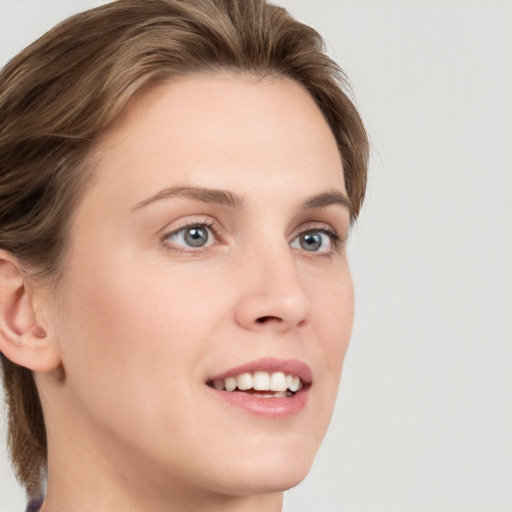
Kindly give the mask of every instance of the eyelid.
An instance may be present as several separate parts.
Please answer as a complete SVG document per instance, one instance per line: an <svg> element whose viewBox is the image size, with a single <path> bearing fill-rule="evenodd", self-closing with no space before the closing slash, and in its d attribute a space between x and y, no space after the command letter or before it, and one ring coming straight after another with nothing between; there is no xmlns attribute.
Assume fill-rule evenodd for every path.
<svg viewBox="0 0 512 512"><path fill-rule="evenodd" d="M194 215L174 222L162 229L159 236L161 243L166 250L199 255L224 242L223 230L222 226L216 219L206 215ZM344 230L340 231L335 228L329 223L322 221L310 221L302 224L294 230L288 241L289 245L299 236L310 231L318 231L328 235L331 241L331 248L326 251L311 251L310 255L328 256L340 249L345 245L347 237ZM214 239L214 243L201 247L194 248L176 244L169 242L169 238L174 235L187 228L191 228L197 226L203 226L212 232Z"/></svg>
<svg viewBox="0 0 512 512"><path fill-rule="evenodd" d="M221 234L221 229L217 221L207 216L193 216L179 220L177 224L166 227L160 231L160 240L165 249L177 252L192 253L198 253L206 251L224 240ZM185 229L195 227L204 227L211 231L214 237L214 243L203 247L194 248L175 244L169 242L169 238Z"/></svg>
<svg viewBox="0 0 512 512"><path fill-rule="evenodd" d="M344 231L341 233L330 224L325 222L313 221L315 222L308 222L298 227L293 233L289 240L290 245L300 236L311 231L317 231L325 234L330 237L331 246L328 250L320 251L307 251L303 249L297 249L311 257L317 256L328 257L345 246L347 236Z"/></svg>
<svg viewBox="0 0 512 512"><path fill-rule="evenodd" d="M290 238L290 241L294 239L298 236L306 232L315 230L334 236L332 237L340 243L344 243L346 241L347 235L335 228L330 224L326 222L318 221L313 221L302 224L296 229L295 229Z"/></svg>

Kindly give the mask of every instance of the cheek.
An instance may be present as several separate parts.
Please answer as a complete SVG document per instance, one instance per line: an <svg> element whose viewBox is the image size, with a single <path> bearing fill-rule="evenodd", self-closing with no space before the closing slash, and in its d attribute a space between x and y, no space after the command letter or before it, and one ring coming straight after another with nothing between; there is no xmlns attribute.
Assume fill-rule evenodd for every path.
<svg viewBox="0 0 512 512"><path fill-rule="evenodd" d="M60 331L58 335L63 351L63 363L69 379L69 384L73 384L73 379L87 379L87 372L94 371L95 379L93 383L76 382L76 388L92 392L91 386L104 386L104 391L109 392L105 384L136 379L139 386L144 380L145 372L150 376L153 368L164 360L168 363L186 355L187 344L182 344L183 327L189 302L182 294L179 301L175 288L180 286L180 282L171 285L151 271L141 272L141 268L121 261L116 265L108 265L104 261L92 262L86 267L76 265L75 268L86 268L86 272L75 271L69 278L62 301L65 310L60 315Z"/></svg>
<svg viewBox="0 0 512 512"><path fill-rule="evenodd" d="M316 389L323 397L325 407L318 419L327 426L330 420L337 396L343 363L348 347L352 331L354 312L354 296L353 283L348 268L339 277L320 290L316 301L317 307L315 313L315 330L317 334L318 346L323 363L323 370L318 377Z"/></svg>
<svg viewBox="0 0 512 512"><path fill-rule="evenodd" d="M74 415L98 431L107 433L107 439L117 438L128 444L143 443L145 451L154 452L159 448L151 445L167 439L165 432L171 431L185 439L191 422L198 424L202 418L192 411L187 417L189 421L184 425L183 415L175 415L176 410L185 411L196 399L196 383L203 384L197 373L201 367L199 363L209 348L210 334L219 320L221 306L208 293L213 284L203 277L194 280L194 287L190 286L191 278L186 272L176 273L165 267L147 265L142 273L140 269L145 266L134 262L119 263L114 267L90 262L86 273L76 272L71 276L61 301L66 305L60 321L59 341L62 345L64 369L66 373L68 404Z"/></svg>
<svg viewBox="0 0 512 512"><path fill-rule="evenodd" d="M112 387L133 388L135 393L151 393L156 396L158 387L168 385L171 378L194 377L190 372L198 371L197 363L211 347L208 342L219 324L226 317L223 289L217 281L218 272L199 272L196 266L178 270L166 262L136 258L129 254L114 254L110 256L115 259L115 265L104 258L88 256L87 262L76 260L64 290L62 301L65 311L59 311L62 328L58 338L62 345L64 365L71 383L76 379L75 392L99 393L105 396ZM93 384L89 380L91 368L96 376Z"/></svg>
<svg viewBox="0 0 512 512"><path fill-rule="evenodd" d="M334 299L332 303L336 305L332 309L330 313L332 320L332 331L329 337L332 341L331 351L332 353L332 358L330 361L339 377L344 358L350 341L352 331L354 315L354 296L352 283L350 280L350 286L341 291L337 298L338 302Z"/></svg>
<svg viewBox="0 0 512 512"><path fill-rule="evenodd" d="M341 366L351 337L354 315L354 291L352 279L348 268L343 271L338 279L334 279L320 292L316 301L317 305L315 325L321 334L324 349L328 356L328 365L330 370L339 374L341 370Z"/></svg>

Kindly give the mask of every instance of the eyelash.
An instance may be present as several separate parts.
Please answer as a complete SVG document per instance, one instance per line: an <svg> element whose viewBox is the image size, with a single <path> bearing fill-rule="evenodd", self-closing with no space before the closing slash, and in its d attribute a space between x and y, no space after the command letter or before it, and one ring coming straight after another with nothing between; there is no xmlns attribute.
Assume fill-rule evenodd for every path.
<svg viewBox="0 0 512 512"><path fill-rule="evenodd" d="M163 245L166 250L175 252L199 255L203 254L207 250L223 241L219 228L211 219L204 218L202 219L195 219L186 223L171 231L164 234L161 239ZM193 228L206 228L212 232L215 240L213 244L204 247L192 248L187 248L170 243L168 240L181 232ZM312 255L326 257L330 257L335 252L345 245L346 237L341 237L336 230L324 224L312 223L314 224L308 224L306 228L294 233L290 243L299 237L309 232L316 232L324 234L329 237L331 244L331 249L327 251L310 251ZM304 248L301 252L308 253Z"/></svg>
<svg viewBox="0 0 512 512"><path fill-rule="evenodd" d="M332 228L328 227L324 224L318 225L308 225L306 229L302 229L294 235L292 240L296 239L300 236L305 234L309 232L315 232L322 233L328 236L332 245L333 250L339 249L340 246L344 241L337 231ZM325 253L318 253L321 254L327 254Z"/></svg>
<svg viewBox="0 0 512 512"><path fill-rule="evenodd" d="M335 229L323 223L309 223L305 228L301 228L299 232L295 232L291 240L293 241L302 235L312 232L322 233L328 236L330 240L331 246L327 251L308 251L304 249L298 249L307 256L312 257L321 257L328 258L333 256L334 254L342 249L346 241L346 237L341 236Z"/></svg>
<svg viewBox="0 0 512 512"><path fill-rule="evenodd" d="M221 235L219 229L213 221L204 217L203 219L195 219L191 221L188 221L181 226L171 231L164 234L161 239L165 249L170 251L195 255L199 255L212 246L202 247L195 249L191 247L187 249L185 247L170 243L168 241L172 236L176 235L185 230L195 228L206 228L212 232L215 240L212 245L218 245L218 243L224 241Z"/></svg>

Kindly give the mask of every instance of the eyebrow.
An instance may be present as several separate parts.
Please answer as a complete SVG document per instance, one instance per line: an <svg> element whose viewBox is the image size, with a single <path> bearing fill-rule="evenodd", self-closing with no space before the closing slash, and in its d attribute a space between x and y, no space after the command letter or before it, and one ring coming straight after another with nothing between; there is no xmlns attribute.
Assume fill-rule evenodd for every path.
<svg viewBox="0 0 512 512"><path fill-rule="evenodd" d="M137 210L155 202L165 199L177 197L186 198L205 203L222 205L235 209L243 209L244 201L243 197L229 191L217 189L213 189L198 187L183 187L173 187L165 189L138 203L131 208L131 212ZM352 213L352 203L346 195L337 191L330 191L311 196L302 205L302 209L307 210L323 208L333 205L339 205L347 209Z"/></svg>
<svg viewBox="0 0 512 512"><path fill-rule="evenodd" d="M339 205L348 209L351 214L353 210L353 206L351 200L344 194L340 192L336 191L328 191L330 192L321 193L310 198L303 204L303 209L314 209L327 207L331 205Z"/></svg>
<svg viewBox="0 0 512 512"><path fill-rule="evenodd" d="M222 190L194 187L174 187L165 189L150 197L136 204L131 210L134 211L160 200L176 197L186 198L201 202L226 206L235 209L239 209L243 207L243 198L240 196L226 190Z"/></svg>

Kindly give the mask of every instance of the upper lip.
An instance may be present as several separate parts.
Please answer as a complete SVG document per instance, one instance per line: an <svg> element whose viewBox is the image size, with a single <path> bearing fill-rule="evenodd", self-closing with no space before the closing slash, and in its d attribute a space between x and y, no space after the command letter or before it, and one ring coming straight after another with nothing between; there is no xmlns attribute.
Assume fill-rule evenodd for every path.
<svg viewBox="0 0 512 512"><path fill-rule="evenodd" d="M264 371L269 373L278 372L298 376L304 384L310 384L313 380L313 376L311 368L306 364L296 359L289 359L285 360L271 357L266 357L246 363L210 377L207 381L219 380L249 372Z"/></svg>

